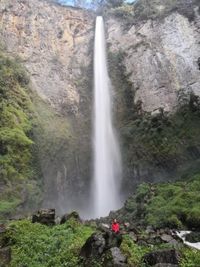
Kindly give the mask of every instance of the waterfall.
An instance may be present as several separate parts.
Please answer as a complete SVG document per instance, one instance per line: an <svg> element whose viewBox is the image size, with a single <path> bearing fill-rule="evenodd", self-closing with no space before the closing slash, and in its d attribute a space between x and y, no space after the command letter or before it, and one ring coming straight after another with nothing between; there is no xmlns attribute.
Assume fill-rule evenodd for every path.
<svg viewBox="0 0 200 267"><path fill-rule="evenodd" d="M115 132L112 121L112 92L111 83L108 75L106 53L106 46L103 17L98 16L96 20L95 45L94 50L94 80L95 78L94 87L94 186L93 190L94 198L94 215L97 217L108 215L111 210L114 210L119 208L121 204L119 190L121 175L121 162L120 151Z"/></svg>

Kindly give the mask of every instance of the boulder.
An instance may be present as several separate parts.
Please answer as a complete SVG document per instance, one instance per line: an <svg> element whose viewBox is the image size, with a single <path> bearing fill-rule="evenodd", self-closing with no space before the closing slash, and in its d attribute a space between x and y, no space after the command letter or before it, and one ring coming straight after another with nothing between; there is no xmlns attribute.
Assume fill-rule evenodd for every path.
<svg viewBox="0 0 200 267"><path fill-rule="evenodd" d="M0 267L4 267L8 264L10 263L11 259L11 248L9 247L4 247L6 248L1 248L0 251Z"/></svg>
<svg viewBox="0 0 200 267"><path fill-rule="evenodd" d="M89 237L84 245L81 249L80 256L86 259L91 258L100 258L104 251L105 251L106 245L106 241L105 236L101 233L94 233Z"/></svg>
<svg viewBox="0 0 200 267"><path fill-rule="evenodd" d="M146 230L145 231L146 235L147 234L155 233L155 231L152 226L147 226Z"/></svg>
<svg viewBox="0 0 200 267"><path fill-rule="evenodd" d="M37 223L35 222L43 224L50 226L55 225L55 209L41 209L43 210L39 210L36 214L33 214L32 219L32 223Z"/></svg>
<svg viewBox="0 0 200 267"><path fill-rule="evenodd" d="M164 234L163 235L162 233L161 238L163 241L168 243L169 242L174 238L170 235Z"/></svg>
<svg viewBox="0 0 200 267"><path fill-rule="evenodd" d="M60 224L64 224L65 223L70 219L72 218L80 222L82 222L82 221L79 215L76 211L74 211L68 214L63 215L61 218Z"/></svg>
<svg viewBox="0 0 200 267"><path fill-rule="evenodd" d="M153 266L157 264L171 264L178 265L180 257L180 256L179 252L174 249L168 249L166 250L162 250L149 253L144 256L144 262L150 266Z"/></svg>
<svg viewBox="0 0 200 267"><path fill-rule="evenodd" d="M127 266L127 258L122 254L121 250L117 247L113 247L107 251L103 257L102 264L102 266L107 267L123 267Z"/></svg>
<svg viewBox="0 0 200 267"><path fill-rule="evenodd" d="M195 243L200 242L200 232L192 232L190 233L185 236L185 240L191 243Z"/></svg>
<svg viewBox="0 0 200 267"><path fill-rule="evenodd" d="M81 250L80 255L81 257L85 259L94 258L100 258L105 251L114 247L119 247L121 244L122 240L122 236L119 234L115 234L109 231L101 231L103 232L98 232L94 233L89 237L84 245Z"/></svg>

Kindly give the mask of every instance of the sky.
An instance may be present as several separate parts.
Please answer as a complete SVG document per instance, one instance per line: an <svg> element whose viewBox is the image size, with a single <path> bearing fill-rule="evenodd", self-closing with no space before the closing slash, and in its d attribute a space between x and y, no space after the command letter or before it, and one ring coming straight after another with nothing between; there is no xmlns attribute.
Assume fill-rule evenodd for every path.
<svg viewBox="0 0 200 267"><path fill-rule="evenodd" d="M63 4L65 4L65 3L69 5L71 5L69 4L73 5L73 0L59 0L57 1ZM136 0L126 0L127 3L131 3L135 1ZM89 5L91 1L90 0L86 1L88 2Z"/></svg>

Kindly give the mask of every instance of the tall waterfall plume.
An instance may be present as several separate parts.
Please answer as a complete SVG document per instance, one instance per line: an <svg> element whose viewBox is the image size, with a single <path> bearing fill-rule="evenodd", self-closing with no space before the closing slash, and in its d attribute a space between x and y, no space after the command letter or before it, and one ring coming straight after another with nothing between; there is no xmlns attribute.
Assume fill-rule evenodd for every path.
<svg viewBox="0 0 200 267"><path fill-rule="evenodd" d="M95 45L94 50L94 128L94 188L93 192L94 196L94 215L97 217L108 215L111 210L115 210L119 208L121 204L119 191L121 175L121 160L120 151L112 121L112 89L110 80L108 74L106 52L106 46L103 17L99 16L96 19Z"/></svg>

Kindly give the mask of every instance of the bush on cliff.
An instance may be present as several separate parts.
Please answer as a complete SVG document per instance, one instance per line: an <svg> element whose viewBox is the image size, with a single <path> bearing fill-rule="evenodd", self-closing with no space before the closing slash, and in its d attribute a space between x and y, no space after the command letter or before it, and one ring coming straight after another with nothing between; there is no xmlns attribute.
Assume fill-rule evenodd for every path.
<svg viewBox="0 0 200 267"><path fill-rule="evenodd" d="M147 184L143 184L138 187L136 194L131 197L125 204L125 214L130 221L131 215L133 220L142 222L146 225L151 225L157 228L164 227L177 228L181 228L186 227L199 229L200 221L200 198L199 194L200 186L200 174L197 174L188 179L172 183Z"/></svg>
<svg viewBox="0 0 200 267"><path fill-rule="evenodd" d="M34 178L34 170L32 164L33 157L32 154L32 149L33 141L31 137L32 126L31 121L33 114L32 102L28 92L28 87L29 79L26 73L21 66L18 61L10 58L0 50L0 132L0 171L1 185L0 208L0 217L10 213L21 203L23 203L28 194L29 190L37 187L35 183L30 179Z"/></svg>

